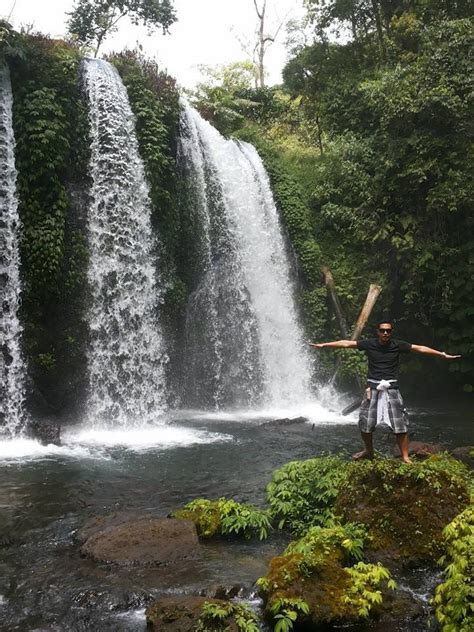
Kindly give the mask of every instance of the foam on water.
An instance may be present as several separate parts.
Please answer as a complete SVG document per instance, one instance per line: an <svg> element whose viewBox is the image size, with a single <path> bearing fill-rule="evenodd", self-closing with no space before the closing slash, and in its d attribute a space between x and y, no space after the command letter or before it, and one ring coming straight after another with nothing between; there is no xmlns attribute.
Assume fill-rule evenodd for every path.
<svg viewBox="0 0 474 632"><path fill-rule="evenodd" d="M61 459L61 458L110 460L114 452L120 448L132 451L163 450L194 445L233 441L232 435L181 427L161 425L153 427L134 428L130 430L115 430L105 429L76 430L70 429L63 432L62 439L62 445L58 446L52 444L44 445L33 439L19 438L0 441L0 463L9 464L23 463L27 461Z"/></svg>
<svg viewBox="0 0 474 632"><path fill-rule="evenodd" d="M19 438L0 441L0 462L15 463L19 461L23 463L27 460L36 460L49 459L60 457L65 457L81 459L88 458L109 458L102 453L94 453L86 447L79 445L66 445L57 446L52 444L44 445L33 439Z"/></svg>
<svg viewBox="0 0 474 632"><path fill-rule="evenodd" d="M124 430L98 429L83 430L76 434L67 435L66 441L85 446L123 447L133 450L167 449L199 444L206 444L233 440L233 436L224 434L173 426L162 425L154 427L133 428L133 431Z"/></svg>

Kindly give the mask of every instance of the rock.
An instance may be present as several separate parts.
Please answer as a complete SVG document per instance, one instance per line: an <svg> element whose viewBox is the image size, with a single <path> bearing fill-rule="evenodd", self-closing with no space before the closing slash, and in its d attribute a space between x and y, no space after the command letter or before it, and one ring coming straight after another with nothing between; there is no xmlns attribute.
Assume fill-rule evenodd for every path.
<svg viewBox="0 0 474 632"><path fill-rule="evenodd" d="M182 560L197 557L201 551L195 527L193 523L189 521L149 516L131 517L124 514L113 514L112 516L97 518L86 524L77 536L83 541L81 553L99 562L113 563L121 565L137 565L154 566L171 564Z"/></svg>
<svg viewBox="0 0 474 632"><path fill-rule="evenodd" d="M231 611L225 619L219 625L212 619L208 628L205 622L201 629L210 630L224 629L228 632L237 632L243 628L237 625L235 617L239 608L228 601L195 596L175 596L162 598L151 604L146 610L147 627L151 630L171 632L195 632L198 621L201 616L203 603L211 603Z"/></svg>
<svg viewBox="0 0 474 632"><path fill-rule="evenodd" d="M200 616L202 606L206 601L206 597L188 596L174 596L172 597L164 597L153 603L146 609L146 617L147 627L158 631L165 630L168 632L193 632Z"/></svg>
<svg viewBox="0 0 474 632"><path fill-rule="evenodd" d="M57 445L61 445L61 440L60 436L61 430L60 426L56 421L49 419L40 419L32 422L29 427L29 434L34 438L44 445L52 444Z"/></svg>
<svg viewBox="0 0 474 632"><path fill-rule="evenodd" d="M441 446L434 444L416 441L411 441L409 445L409 455L422 459L438 453L442 451ZM396 456L399 456L399 452L398 448L394 448L392 453Z"/></svg>
<svg viewBox="0 0 474 632"><path fill-rule="evenodd" d="M214 599L225 600L232 599L240 595L245 588L241 585L232 585L228 586L218 585L213 585L205 589L200 592L200 596Z"/></svg>
<svg viewBox="0 0 474 632"><path fill-rule="evenodd" d="M464 447L458 447L452 450L451 453L453 457L462 462L471 469L474 469L474 446L466 446Z"/></svg>
<svg viewBox="0 0 474 632"><path fill-rule="evenodd" d="M370 561L381 560L388 568L413 566L425 561L434 563L443 552L442 530L469 502L468 485L468 470L461 474L459 464L453 467L454 459L440 455L424 461L401 467L397 462L381 459L351 464L347 479L339 491L334 508L344 521L362 523L366 526L371 537L368 553Z"/></svg>
<svg viewBox="0 0 474 632"><path fill-rule="evenodd" d="M306 417L301 416L294 418L285 418L273 420L266 422L261 425L264 427L273 427L293 425L304 423L308 421Z"/></svg>

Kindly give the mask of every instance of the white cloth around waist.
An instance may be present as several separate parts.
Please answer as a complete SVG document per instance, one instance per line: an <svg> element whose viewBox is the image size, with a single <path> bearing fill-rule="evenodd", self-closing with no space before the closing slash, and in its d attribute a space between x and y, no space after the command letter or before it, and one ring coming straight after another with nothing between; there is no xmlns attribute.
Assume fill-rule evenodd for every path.
<svg viewBox="0 0 474 632"><path fill-rule="evenodd" d="M368 379L367 381L376 385L376 390L379 391L377 402L377 423L383 423L390 424L389 409L389 402L388 391L392 384L396 383L397 379L385 380L376 380Z"/></svg>

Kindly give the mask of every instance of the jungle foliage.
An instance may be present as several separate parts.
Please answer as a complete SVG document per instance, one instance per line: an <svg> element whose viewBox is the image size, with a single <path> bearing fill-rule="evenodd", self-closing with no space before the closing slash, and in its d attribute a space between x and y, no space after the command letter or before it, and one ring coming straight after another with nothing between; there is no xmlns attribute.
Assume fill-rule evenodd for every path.
<svg viewBox="0 0 474 632"><path fill-rule="evenodd" d="M312 43L291 48L291 56L283 72L283 87L255 90L241 89L236 81L228 88L221 81L220 89L207 94L206 102L196 95L196 106L209 113L209 94L214 98L214 112L224 98L227 112L235 112L224 120L214 119L224 132L256 143L271 176L275 194L301 265L308 335L341 337L339 328L325 301L325 288L321 286L320 264L327 265L333 273L338 293L349 321L355 321L370 282L380 283L384 289L373 318L388 314L397 320L401 337L464 355L460 361L441 367L412 359L407 363L407 370L428 370L446 384L451 371L451 381L468 392L474 389L473 296L474 285L473 203L474 186L471 166L473 154L473 30L472 3L428 0L422 3L385 2L385 0L306 1L307 14ZM295 222L313 256L302 253L302 243L295 239ZM348 374L359 368L348 366Z"/></svg>
<svg viewBox="0 0 474 632"><path fill-rule="evenodd" d="M40 391L46 391L50 394L49 403L54 406L64 402L65 394L78 380L83 366L82 345L85 333L81 317L84 301L83 291L86 281L87 251L81 219L83 211L80 196L73 202L74 194L87 182L88 140L87 114L80 93L78 68L80 62L79 53L63 42L39 36L28 36L9 30L3 46L3 55L10 67L14 98L13 123L16 145L17 190L22 228L20 247L23 286L22 305L26 352L30 365L30 371Z"/></svg>
<svg viewBox="0 0 474 632"><path fill-rule="evenodd" d="M474 628L474 587L471 582L474 574L474 507L471 505L446 526L443 532L445 543L445 553L439 561L444 567L445 578L443 583L437 586L434 599L436 617L441 627L442 632L467 632Z"/></svg>

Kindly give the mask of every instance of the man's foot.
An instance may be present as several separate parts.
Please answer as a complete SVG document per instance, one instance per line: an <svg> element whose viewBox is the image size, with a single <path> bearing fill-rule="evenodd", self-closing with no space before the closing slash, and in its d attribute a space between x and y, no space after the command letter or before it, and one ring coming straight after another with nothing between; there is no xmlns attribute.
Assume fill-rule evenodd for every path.
<svg viewBox="0 0 474 632"><path fill-rule="evenodd" d="M373 459L374 455L373 452L369 452L368 450L363 450L363 451L356 453L352 456L352 460L356 461L366 459Z"/></svg>
<svg viewBox="0 0 474 632"><path fill-rule="evenodd" d="M403 462L407 464L411 464L414 462L408 457L410 456L403 456L403 455L400 457Z"/></svg>

